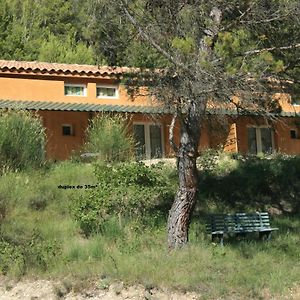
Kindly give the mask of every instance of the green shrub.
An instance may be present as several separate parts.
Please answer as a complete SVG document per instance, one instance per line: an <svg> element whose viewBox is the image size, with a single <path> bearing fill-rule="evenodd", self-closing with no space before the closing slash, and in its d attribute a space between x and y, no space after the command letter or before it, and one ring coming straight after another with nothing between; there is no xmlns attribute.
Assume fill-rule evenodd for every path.
<svg viewBox="0 0 300 300"><path fill-rule="evenodd" d="M132 158L133 152L134 142L133 137L128 134L128 129L126 123L126 119L121 116L99 115L93 119L90 125L87 130L87 142L85 146L85 151L96 153L98 158L103 161L113 162L118 161L124 161Z"/></svg>
<svg viewBox="0 0 300 300"><path fill-rule="evenodd" d="M40 234L35 232L29 241L27 241L23 247L24 251L23 249L24 260L27 268L34 268L45 271L53 265L56 257L59 257L61 253L61 249L58 242L56 240L52 240L43 238Z"/></svg>
<svg viewBox="0 0 300 300"><path fill-rule="evenodd" d="M81 229L87 235L92 233L101 231L103 223L113 216L119 216L119 222L125 216L131 219L145 219L150 212L158 214L162 211L158 207L167 207L172 201L173 195L173 188L166 173L164 172L163 167L159 165L148 167L141 163L132 162L128 163L120 163L116 165L97 164L95 168L95 173L98 180L97 188L87 193L86 195L78 197L72 204L72 211L75 218L79 223Z"/></svg>
<svg viewBox="0 0 300 300"><path fill-rule="evenodd" d="M8 202L6 197L2 195L0 195L0 228L1 230L1 225L4 221L8 212Z"/></svg>
<svg viewBox="0 0 300 300"><path fill-rule="evenodd" d="M15 275L22 275L24 272L24 258L22 252L21 247L17 247L5 241L1 240L0 241L0 273L6 275L8 272L15 273Z"/></svg>
<svg viewBox="0 0 300 300"><path fill-rule="evenodd" d="M45 133L40 119L35 115L26 111L7 110L9 111L0 111L0 169L4 170L9 169L17 170L18 169L24 169L28 167L36 167L41 165L44 161L45 141Z"/></svg>
<svg viewBox="0 0 300 300"><path fill-rule="evenodd" d="M199 170L203 170L207 172L215 170L217 164L219 160L219 158L222 152L215 149L207 149L204 151L202 151L200 156L198 157L197 162L197 166Z"/></svg>
<svg viewBox="0 0 300 300"><path fill-rule="evenodd" d="M8 273L20 276L31 270L45 271L51 267L55 263L55 258L61 256L61 250L57 241L43 238L40 234L34 233L26 237L11 238L6 236L0 240L0 273L4 274L8 274Z"/></svg>
<svg viewBox="0 0 300 300"><path fill-rule="evenodd" d="M48 200L48 197L42 194L38 195L34 195L34 196L29 198L28 200L29 204L28 205L30 209L40 211L44 210L46 208Z"/></svg>
<svg viewBox="0 0 300 300"><path fill-rule="evenodd" d="M225 155L223 154L218 156L214 159L215 163L211 167L207 166L200 171L200 181L199 183L200 199L214 202L219 210L224 208L236 210L265 210L272 207L282 212L296 213L300 211L300 205L298 200L300 196L300 156L294 156L281 155L263 156L259 157L255 156L246 157Z"/></svg>
<svg viewBox="0 0 300 300"><path fill-rule="evenodd" d="M55 258L61 256L61 249L57 241L43 238L36 230L35 232L16 237L5 236L0 241L0 272L3 274L12 273L16 275L23 275L29 270L35 269L41 271L45 271L53 265L55 261Z"/></svg>
<svg viewBox="0 0 300 300"><path fill-rule="evenodd" d="M217 176L225 176L239 167L239 161L244 158L235 153L233 154L227 153L217 149L208 149L203 151L197 160L197 165L198 169L207 173L213 174Z"/></svg>

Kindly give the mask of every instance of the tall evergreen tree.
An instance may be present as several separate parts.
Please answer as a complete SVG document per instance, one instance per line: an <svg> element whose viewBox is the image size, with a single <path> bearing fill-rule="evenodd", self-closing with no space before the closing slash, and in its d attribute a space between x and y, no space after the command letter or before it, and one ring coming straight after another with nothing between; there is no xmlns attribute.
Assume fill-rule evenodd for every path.
<svg viewBox="0 0 300 300"><path fill-rule="evenodd" d="M170 128L170 140L177 158L179 186L168 219L168 244L171 249L181 247L187 243L190 220L198 190L198 174L196 166L199 142L208 104L211 99L217 107L235 106L239 109L245 109L265 115L269 114L271 106L268 90L268 81L271 77L276 79L291 78L300 71L294 63L299 59L300 40L298 30L300 9L298 0L272 0L268 1L262 0L241 1L237 0L221 1L205 0L180 0L164 1L118 0L122 13L128 20L145 43L159 53L169 62L160 72L156 69L148 70L142 74L136 74L127 82L129 90L147 84L150 92L164 106L169 108L174 115ZM173 139L173 130L176 119L180 124L180 141L177 145ZM238 101L232 96L239 96ZM283 81L277 81L278 86Z"/></svg>

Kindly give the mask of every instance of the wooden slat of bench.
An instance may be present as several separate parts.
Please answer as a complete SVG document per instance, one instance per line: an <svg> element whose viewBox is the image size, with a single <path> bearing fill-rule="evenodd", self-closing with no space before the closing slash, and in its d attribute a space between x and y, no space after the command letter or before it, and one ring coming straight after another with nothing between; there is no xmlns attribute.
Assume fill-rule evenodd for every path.
<svg viewBox="0 0 300 300"><path fill-rule="evenodd" d="M269 231L275 231L280 229L278 228L262 228L261 227L260 232Z"/></svg>
<svg viewBox="0 0 300 300"><path fill-rule="evenodd" d="M245 220L269 220L269 218L261 218L258 216L236 216L236 219Z"/></svg>
<svg viewBox="0 0 300 300"><path fill-rule="evenodd" d="M235 230L231 232L263 232L268 231L279 230L275 228L235 228Z"/></svg>
<svg viewBox="0 0 300 300"><path fill-rule="evenodd" d="M235 227L240 228L268 228L271 226L265 226L261 224L245 224L237 223L235 226Z"/></svg>
<svg viewBox="0 0 300 300"><path fill-rule="evenodd" d="M236 224L236 222L228 222L222 221L224 222L210 222L211 225L217 225L232 224Z"/></svg>
<svg viewBox="0 0 300 300"><path fill-rule="evenodd" d="M225 232L223 231L214 231L210 233L214 235L218 234L222 234Z"/></svg>

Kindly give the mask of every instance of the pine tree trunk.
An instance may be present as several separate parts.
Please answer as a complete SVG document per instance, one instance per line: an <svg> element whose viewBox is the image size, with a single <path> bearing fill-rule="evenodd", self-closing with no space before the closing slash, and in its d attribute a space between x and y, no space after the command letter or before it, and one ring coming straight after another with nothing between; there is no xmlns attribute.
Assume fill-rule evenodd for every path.
<svg viewBox="0 0 300 300"><path fill-rule="evenodd" d="M173 249L180 248L188 242L188 233L191 217L195 203L198 187L198 174L196 164L198 143L200 135L200 128L198 127L193 133L189 133L185 128L181 135L181 142L178 151L177 165L179 181L179 187L172 206L169 212L168 223L168 245L169 249Z"/></svg>

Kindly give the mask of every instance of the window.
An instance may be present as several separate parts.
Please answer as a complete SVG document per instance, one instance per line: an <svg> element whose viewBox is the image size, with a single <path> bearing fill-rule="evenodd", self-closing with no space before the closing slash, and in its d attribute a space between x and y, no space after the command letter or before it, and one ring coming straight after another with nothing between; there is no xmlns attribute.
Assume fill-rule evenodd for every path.
<svg viewBox="0 0 300 300"><path fill-rule="evenodd" d="M118 88L115 86L97 86L97 90L96 92L97 98L118 98Z"/></svg>
<svg viewBox="0 0 300 300"><path fill-rule="evenodd" d="M150 124L134 124L133 128L134 130L134 135L136 143L135 155L137 159L144 159L159 158L163 157L163 145L162 128L160 125Z"/></svg>
<svg viewBox="0 0 300 300"><path fill-rule="evenodd" d="M86 87L85 85L75 84L65 84L64 89L64 94L67 96L86 96Z"/></svg>
<svg viewBox="0 0 300 300"><path fill-rule="evenodd" d="M248 151L250 154L267 153L272 153L274 148L273 133L272 129L268 127L249 127L248 130Z"/></svg>
<svg viewBox="0 0 300 300"><path fill-rule="evenodd" d="M291 105L298 106L300 105L300 85L297 83L293 83L292 85L288 87L288 92L291 98L291 102L293 104Z"/></svg>
<svg viewBox="0 0 300 300"><path fill-rule="evenodd" d="M68 124L63 124L62 127L62 135L67 136L69 136L74 135L73 128L73 126Z"/></svg>
<svg viewBox="0 0 300 300"><path fill-rule="evenodd" d="M299 97L295 96L292 96L292 105L297 106L299 106L300 104L300 97L298 96Z"/></svg>
<svg viewBox="0 0 300 300"><path fill-rule="evenodd" d="M290 135L291 139L297 139L297 131L295 130L290 130Z"/></svg>

